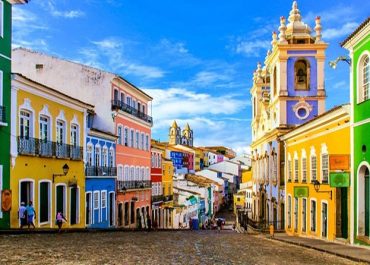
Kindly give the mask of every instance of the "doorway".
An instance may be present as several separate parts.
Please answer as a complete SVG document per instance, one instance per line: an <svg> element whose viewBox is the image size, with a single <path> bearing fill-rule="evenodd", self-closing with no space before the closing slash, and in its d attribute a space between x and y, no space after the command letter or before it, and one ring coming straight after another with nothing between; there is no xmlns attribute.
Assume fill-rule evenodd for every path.
<svg viewBox="0 0 370 265"><path fill-rule="evenodd" d="M57 186L56 189L56 212L60 212L63 213L64 216L66 216L65 205L65 190L66 190L65 186Z"/></svg>
<svg viewBox="0 0 370 265"><path fill-rule="evenodd" d="M336 191L336 237L339 238L348 238L348 188L344 187L346 188L337 188Z"/></svg>
<svg viewBox="0 0 370 265"><path fill-rule="evenodd" d="M92 213L91 204L91 196L92 198L91 192L87 193L86 194L86 206L85 204L86 210L86 225L90 225L91 223L91 217Z"/></svg>
<svg viewBox="0 0 370 265"><path fill-rule="evenodd" d="M328 216L327 213L328 215L327 203L322 203L322 237L326 238L327 236L327 222L328 224L327 220Z"/></svg>
<svg viewBox="0 0 370 265"><path fill-rule="evenodd" d="M39 209L40 213L39 222L42 223L46 223L50 221L50 183L48 182L42 182L40 183L39 198Z"/></svg>
<svg viewBox="0 0 370 265"><path fill-rule="evenodd" d="M78 201L77 196L77 189L76 187L72 187L70 193L70 224L73 225L78 223L77 216L78 204L77 206Z"/></svg>
<svg viewBox="0 0 370 265"><path fill-rule="evenodd" d="M281 229L284 230L285 230L285 204L283 203L281 203L280 211L280 215Z"/></svg>
<svg viewBox="0 0 370 265"><path fill-rule="evenodd" d="M114 193L112 192L110 193L109 194L109 226L113 226L114 224L114 207L115 203L114 198Z"/></svg>
<svg viewBox="0 0 370 265"><path fill-rule="evenodd" d="M33 182L29 181L22 181L20 184L20 192L21 202L25 202L26 205L28 205L30 201L33 201Z"/></svg>

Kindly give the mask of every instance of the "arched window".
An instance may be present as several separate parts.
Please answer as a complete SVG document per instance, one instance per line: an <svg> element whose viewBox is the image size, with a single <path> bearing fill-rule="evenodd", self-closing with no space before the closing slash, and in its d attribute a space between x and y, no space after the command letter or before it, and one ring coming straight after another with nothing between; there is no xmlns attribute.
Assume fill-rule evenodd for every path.
<svg viewBox="0 0 370 265"><path fill-rule="evenodd" d="M310 87L310 66L308 62L304 59L299 59L301 60L297 60L294 66L295 80L295 89L298 90L308 90Z"/></svg>
<svg viewBox="0 0 370 265"><path fill-rule="evenodd" d="M359 62L358 69L359 74L358 79L358 89L357 94L358 92L358 103L360 103L369 99L370 97L369 93L370 87L370 68L369 55L367 54L363 56L362 57Z"/></svg>
<svg viewBox="0 0 370 265"><path fill-rule="evenodd" d="M120 146L122 143L122 126L119 125L117 129L117 135L118 137L117 142Z"/></svg>
<svg viewBox="0 0 370 265"><path fill-rule="evenodd" d="M100 167L101 165L101 150L100 146L96 145L98 146L95 146L95 165L96 167Z"/></svg>
<svg viewBox="0 0 370 265"><path fill-rule="evenodd" d="M315 150L312 146L311 150L310 159L311 182L317 180L317 159L315 151Z"/></svg>

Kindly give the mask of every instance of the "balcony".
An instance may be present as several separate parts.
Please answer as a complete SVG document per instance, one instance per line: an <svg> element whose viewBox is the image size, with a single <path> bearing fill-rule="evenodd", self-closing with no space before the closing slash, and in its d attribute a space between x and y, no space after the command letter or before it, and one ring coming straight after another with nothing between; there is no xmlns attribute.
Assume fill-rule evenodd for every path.
<svg viewBox="0 0 370 265"><path fill-rule="evenodd" d="M146 189L151 188L151 181L147 181L117 181L117 187L118 191L122 191L124 192L128 190L137 189Z"/></svg>
<svg viewBox="0 0 370 265"><path fill-rule="evenodd" d="M152 196L152 201L153 203L162 202L164 201L164 196L162 195L154 195L156 196Z"/></svg>
<svg viewBox="0 0 370 265"><path fill-rule="evenodd" d="M54 157L62 159L82 160L83 156L83 148L79 146L75 146L66 144L62 144L50 141L41 140L36 138L26 137L18 137L18 153L21 155L30 155L35 156L37 155L41 157Z"/></svg>
<svg viewBox="0 0 370 265"><path fill-rule="evenodd" d="M164 196L164 202L173 201L173 195L166 195L168 196Z"/></svg>
<svg viewBox="0 0 370 265"><path fill-rule="evenodd" d="M5 106L0 106L0 123L6 123L6 114L5 110L6 110Z"/></svg>
<svg viewBox="0 0 370 265"><path fill-rule="evenodd" d="M85 176L116 176L117 174L117 168L115 167L104 167L90 166L86 166L85 171Z"/></svg>
<svg viewBox="0 0 370 265"><path fill-rule="evenodd" d="M134 116L152 125L153 123L152 117L130 106L119 100L112 100L112 110L117 109L121 110Z"/></svg>

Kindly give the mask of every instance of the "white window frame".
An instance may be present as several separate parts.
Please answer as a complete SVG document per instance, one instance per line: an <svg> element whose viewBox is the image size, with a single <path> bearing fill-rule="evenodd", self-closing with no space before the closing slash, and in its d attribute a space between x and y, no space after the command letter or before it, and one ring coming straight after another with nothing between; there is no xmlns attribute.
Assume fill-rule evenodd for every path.
<svg viewBox="0 0 370 265"><path fill-rule="evenodd" d="M101 204L101 212L100 221L102 221L103 215L103 211L105 208L105 220L107 220L107 190L102 190L101 193L100 206ZM102 203L105 202L105 205Z"/></svg>
<svg viewBox="0 0 370 265"><path fill-rule="evenodd" d="M66 121L59 119L57 119L56 122L56 142L61 144L65 144L66 142L67 129L66 128ZM59 134L61 128L63 130L63 134L61 139L59 139L57 139L61 137L60 136ZM61 125L57 124L59 123L63 124ZM62 141L60 142L59 140L60 140Z"/></svg>
<svg viewBox="0 0 370 265"><path fill-rule="evenodd" d="M131 148L134 148L135 141L134 137L135 139L135 131L134 129L130 129L129 145Z"/></svg>
<svg viewBox="0 0 370 265"><path fill-rule="evenodd" d="M94 153L94 164L96 167L100 167L102 163L101 159L101 155L102 151L101 147L98 143L96 146L95 144Z"/></svg>
<svg viewBox="0 0 370 265"><path fill-rule="evenodd" d="M302 149L301 158L301 182L306 182L307 180L307 160L306 153L304 149Z"/></svg>
<svg viewBox="0 0 370 265"><path fill-rule="evenodd" d="M288 159L287 174L288 182L291 181L292 181L292 162L290 154L288 154Z"/></svg>
<svg viewBox="0 0 370 265"><path fill-rule="evenodd" d="M135 136L135 148L138 149L139 149L140 137L140 132L137 130L136 129Z"/></svg>
<svg viewBox="0 0 370 265"><path fill-rule="evenodd" d="M50 224L51 227L52 221L51 223L52 217L51 213L52 211L52 184L51 180L44 179L39 181L38 190L38 220L39 222L41 221L40 210L40 206L41 184L44 183L48 183L48 221L41 223L38 224L40 225L39 226L47 224Z"/></svg>
<svg viewBox="0 0 370 265"><path fill-rule="evenodd" d="M41 140L50 141L51 139L51 127L50 129L51 121L50 123L51 118L49 116L43 115L39 115L39 139ZM42 131L44 130L44 126L46 126L46 137L47 138L43 139ZM41 119L46 119L46 121L45 121Z"/></svg>
<svg viewBox="0 0 370 265"><path fill-rule="evenodd" d="M93 148L94 149L93 145L90 141L87 145L86 152L86 162L87 166L93 166L94 164L94 160L93 158L94 152Z"/></svg>
<svg viewBox="0 0 370 265"><path fill-rule="evenodd" d="M108 148L105 144L102 149L102 165L103 167L107 167L109 166L108 161L109 163L108 158Z"/></svg>
<svg viewBox="0 0 370 265"><path fill-rule="evenodd" d="M299 180L299 161L298 156L296 151L294 154L294 182L298 182Z"/></svg>
<svg viewBox="0 0 370 265"><path fill-rule="evenodd" d="M58 186L62 186L63 188L63 195L64 199L63 206L63 214L68 221L68 218L67 213L69 212L67 208L68 204L66 203L68 202L67 195L67 185L64 183L59 183L55 185L54 192L55 202L54 200L55 211L55 215L53 216L56 216L57 212L57 188Z"/></svg>
<svg viewBox="0 0 370 265"><path fill-rule="evenodd" d="M310 232L317 233L317 208L318 210L317 204L317 200L315 199L310 199ZM315 226L315 230L312 230L312 223L313 225L312 220L313 222L312 214L313 210L312 212L312 202L315 202L315 220L314 218Z"/></svg>
<svg viewBox="0 0 370 265"><path fill-rule="evenodd" d="M70 127L70 144L73 146L80 146L79 127L79 125L75 123L72 123ZM74 138L76 139L73 139Z"/></svg>
<svg viewBox="0 0 370 265"><path fill-rule="evenodd" d="M90 209L90 215L89 217L90 223L86 223L86 217L85 220L85 225L88 226L92 224L93 224L93 219L92 221L93 215L93 195L91 191L86 191L85 194L85 202L86 204L86 199L88 194L90 194L91 198L89 207Z"/></svg>
<svg viewBox="0 0 370 265"><path fill-rule="evenodd" d="M314 147L311 147L310 158L310 182L314 182L312 181L317 180L317 157ZM315 158L315 168L313 168L313 158ZM314 179L313 175L316 177ZM312 173L316 173L314 174Z"/></svg>
<svg viewBox="0 0 370 265"><path fill-rule="evenodd" d="M363 102L370 99L370 94L369 94L367 99L365 101L364 95L364 86L363 81L364 73L363 64L366 57L368 57L370 64L370 52L366 50L359 56L359 58L357 64L357 85L356 83L357 89L356 88L357 96L357 104L359 104ZM369 86L370 86L370 79L368 82ZM370 93L370 88L368 92Z"/></svg>
<svg viewBox="0 0 370 265"><path fill-rule="evenodd" d="M129 146L130 142L130 134L129 136L130 131L128 127L125 126L123 130L123 145L127 147Z"/></svg>
<svg viewBox="0 0 370 265"><path fill-rule="evenodd" d="M100 192L98 191L94 191L93 193L92 204L93 208L92 206L93 218L93 222L95 225L95 212L97 209L98 213L98 220L96 221L100 222L101 218L100 203ZM97 201L95 200L95 196L97 196Z"/></svg>
<svg viewBox="0 0 370 265"><path fill-rule="evenodd" d="M118 138L117 140L117 144L122 145L123 142L122 139L123 141L122 136L123 135L122 132L123 130L122 125L118 125L117 128L117 134Z"/></svg>
<svg viewBox="0 0 370 265"><path fill-rule="evenodd" d="M28 136L29 138L33 138L34 137L33 132L33 112L32 112L27 109L20 109L19 128L19 136L21 136L22 127L21 124L21 119L28 120L29 125L28 128L29 135ZM23 112L30 115L27 118L27 116L20 114ZM24 136L24 131L23 134Z"/></svg>
<svg viewBox="0 0 370 265"><path fill-rule="evenodd" d="M0 37L3 38L4 38L4 4L1 0L0 3L0 24L1 22L0 27Z"/></svg>

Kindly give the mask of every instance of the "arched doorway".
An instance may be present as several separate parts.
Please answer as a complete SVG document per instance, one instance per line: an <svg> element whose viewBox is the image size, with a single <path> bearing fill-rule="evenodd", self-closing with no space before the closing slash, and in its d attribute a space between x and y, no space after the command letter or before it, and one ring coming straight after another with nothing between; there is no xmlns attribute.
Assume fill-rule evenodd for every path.
<svg viewBox="0 0 370 265"><path fill-rule="evenodd" d="M358 196L357 201L358 199L358 235L366 236L369 237L370 233L370 201L369 203L370 198L369 193L370 189L369 184L370 186L369 179L369 169L367 165L363 165L359 167L358 174L357 173L358 179L357 192Z"/></svg>

